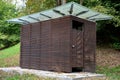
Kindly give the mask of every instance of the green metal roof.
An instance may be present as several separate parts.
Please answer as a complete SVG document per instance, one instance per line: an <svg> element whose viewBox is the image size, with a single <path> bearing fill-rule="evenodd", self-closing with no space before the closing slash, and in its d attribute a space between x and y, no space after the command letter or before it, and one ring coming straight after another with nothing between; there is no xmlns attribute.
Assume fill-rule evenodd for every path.
<svg viewBox="0 0 120 80"><path fill-rule="evenodd" d="M92 10L87 8L88 7L85 7L79 4L74 2L69 2L71 3L67 3L63 5L59 6L49 10L47 10L40 12L24 16L21 17L8 20L8 22L13 23L24 24L22 25L26 24L38 22L48 20L57 18L70 15L75 16L79 18L85 19L91 21L95 21L93 22L100 20L107 20L112 18L113 17L97 12Z"/></svg>

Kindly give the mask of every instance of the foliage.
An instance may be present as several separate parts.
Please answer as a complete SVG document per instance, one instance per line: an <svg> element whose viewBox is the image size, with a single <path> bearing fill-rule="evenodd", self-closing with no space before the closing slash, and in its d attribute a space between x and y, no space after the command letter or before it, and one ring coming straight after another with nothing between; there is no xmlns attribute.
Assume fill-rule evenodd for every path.
<svg viewBox="0 0 120 80"><path fill-rule="evenodd" d="M15 24L10 24L7 22L5 22L9 19L17 16L17 10L16 10L14 5L13 5L8 2L1 0L0 1L0 6L1 4L0 9L0 48L8 47L15 44L19 42L19 35L20 29L19 31L19 26Z"/></svg>
<svg viewBox="0 0 120 80"><path fill-rule="evenodd" d="M68 2L74 1L75 2L79 3L80 0L65 0Z"/></svg>
<svg viewBox="0 0 120 80"><path fill-rule="evenodd" d="M23 11L27 14L30 14L36 12L37 12L48 9L52 8L56 5L55 2L56 4L55 0L35 0L37 1L32 0L28 0L26 4L26 9Z"/></svg>
<svg viewBox="0 0 120 80"><path fill-rule="evenodd" d="M113 48L117 50L120 50L120 43L113 43Z"/></svg>
<svg viewBox="0 0 120 80"><path fill-rule="evenodd" d="M120 13L120 0L112 1L114 0L101 0L103 6L104 6L109 10L108 14L110 14L114 16L113 19L113 21L112 22L115 27L120 27L120 15L119 17Z"/></svg>

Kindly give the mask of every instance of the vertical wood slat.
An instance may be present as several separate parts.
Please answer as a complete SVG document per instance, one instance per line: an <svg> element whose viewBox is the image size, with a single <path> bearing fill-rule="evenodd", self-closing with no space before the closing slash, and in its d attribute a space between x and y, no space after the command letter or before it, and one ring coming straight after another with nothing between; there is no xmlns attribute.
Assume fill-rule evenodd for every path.
<svg viewBox="0 0 120 80"><path fill-rule="evenodd" d="M20 54L21 58L20 56L21 62L20 66L24 68L29 68L30 64L30 25L25 25L27 26L23 26L21 29L21 56Z"/></svg>
<svg viewBox="0 0 120 80"><path fill-rule="evenodd" d="M30 68L34 68L39 69L39 67L40 59L39 61L40 55L40 40L41 42L40 37L40 23L35 23L31 24L31 39L30 37L31 45L31 56L30 54L31 60L31 64Z"/></svg>
<svg viewBox="0 0 120 80"><path fill-rule="evenodd" d="M51 51L50 53L51 49L51 36L50 38L51 34L51 21L46 21L48 22L44 21L46 22L41 22L41 51L40 56L41 54L40 59L41 62L40 63L40 68L46 70L48 70L50 68L51 64L52 63L48 63L51 61Z"/></svg>

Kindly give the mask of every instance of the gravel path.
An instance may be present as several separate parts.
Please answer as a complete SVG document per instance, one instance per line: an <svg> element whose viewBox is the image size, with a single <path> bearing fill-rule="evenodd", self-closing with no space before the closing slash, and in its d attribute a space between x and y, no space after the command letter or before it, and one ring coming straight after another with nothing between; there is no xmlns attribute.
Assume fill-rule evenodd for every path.
<svg viewBox="0 0 120 80"><path fill-rule="evenodd" d="M0 68L0 70L7 72L17 72L21 74L21 75L25 73L33 74L39 76L46 77L55 78L59 80L68 80L79 79L79 80L83 78L90 77L102 77L105 75L92 73L85 72L71 73L60 73L47 71L39 70L27 69L23 69L19 67L8 67L6 68Z"/></svg>

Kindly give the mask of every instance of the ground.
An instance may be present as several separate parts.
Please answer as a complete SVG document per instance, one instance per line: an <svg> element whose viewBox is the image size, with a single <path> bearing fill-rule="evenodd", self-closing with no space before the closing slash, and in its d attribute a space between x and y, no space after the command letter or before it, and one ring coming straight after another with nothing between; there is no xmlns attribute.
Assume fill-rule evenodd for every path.
<svg viewBox="0 0 120 80"><path fill-rule="evenodd" d="M120 51L115 50L110 48L98 47L96 51L96 60L97 66L96 70L98 74L99 73L105 74L111 79L105 79L108 80L120 80ZM19 66L19 55L20 51L19 53L20 44L18 44L10 48L0 51L0 67L8 67ZM26 74L21 76L22 75L16 74L13 75L13 74L8 75L8 73L0 72L0 80L21 80L22 77L22 80L32 80L30 79L35 80L39 80L38 77L37 77L33 75ZM6 77L10 77L9 78L11 77L12 79L6 79ZM29 79L26 78L30 77L29 78ZM16 79L13 79L14 77ZM42 80L41 78L40 80Z"/></svg>
<svg viewBox="0 0 120 80"><path fill-rule="evenodd" d="M110 76L111 80L120 80L120 51L115 50L110 48L106 48L100 47L102 48L97 48L96 53L96 57L97 69L97 73L99 73L106 74L109 78Z"/></svg>
<svg viewBox="0 0 120 80"><path fill-rule="evenodd" d="M114 50L115 49L105 48L97 48L96 53L97 53L96 56L96 61L98 66L106 66L110 68L118 66L120 66L120 51Z"/></svg>

